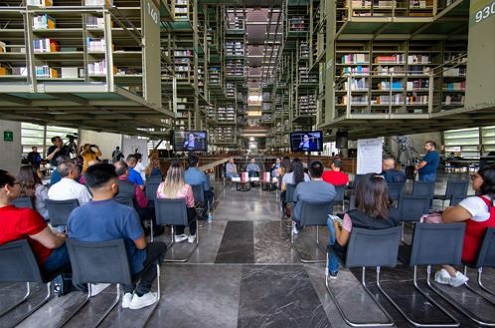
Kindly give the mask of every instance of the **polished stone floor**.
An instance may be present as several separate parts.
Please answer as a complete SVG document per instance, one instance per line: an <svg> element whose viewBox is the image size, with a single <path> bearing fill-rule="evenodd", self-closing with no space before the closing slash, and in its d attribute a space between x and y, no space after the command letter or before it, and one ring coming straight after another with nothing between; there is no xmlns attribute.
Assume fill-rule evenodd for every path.
<svg viewBox="0 0 495 328"><path fill-rule="evenodd" d="M338 312L325 287L324 274L324 263L306 264L299 262L294 251L290 246L289 227L280 217L278 193L254 188L247 192L236 191L234 185L228 185L224 188L220 184L215 187L217 201L213 213L214 219L211 223L203 222L199 230L200 245L187 263L180 264L167 262L162 265L160 283L162 287L160 304L148 323L146 327L200 327L205 328L256 327L348 327ZM414 290L412 283L412 269L400 265L393 269L382 269L382 286L408 313L419 321L431 321L437 323L450 320L433 307L431 303ZM363 290L360 284L360 270L342 268L337 280L329 281L346 314L353 320L379 322L386 319L382 311ZM18 326L40 328L57 326L86 295L75 292L64 296L53 299ZM90 304L69 322L66 327L91 327L112 301L115 294L111 287L91 300ZM495 321L494 305L468 293L464 287L459 288L443 287L456 302L464 304L482 319ZM140 327L149 309L133 310L114 308L101 327ZM325 259L313 243L315 230L309 229L300 233L295 240L303 256L315 259ZM8 327L40 299L43 286L36 286L33 300L25 303L10 313L0 318L0 327ZM21 284L1 284L0 311L15 299L22 295ZM412 327L388 302L383 296L374 295L393 318L397 327ZM479 327L437 296L432 296L461 322L461 327ZM190 250L191 244L183 243L168 251L167 258L179 258ZM373 270L368 270L367 283L373 293L377 293ZM495 285L495 271L487 270L487 286ZM444 192L447 176L442 176L436 193ZM420 285L425 286L425 269L420 269ZM326 245L327 232L320 229L320 240ZM158 239L166 240L170 237L166 235ZM435 202L433 206L440 207L440 203ZM471 276L474 282L474 271Z"/></svg>

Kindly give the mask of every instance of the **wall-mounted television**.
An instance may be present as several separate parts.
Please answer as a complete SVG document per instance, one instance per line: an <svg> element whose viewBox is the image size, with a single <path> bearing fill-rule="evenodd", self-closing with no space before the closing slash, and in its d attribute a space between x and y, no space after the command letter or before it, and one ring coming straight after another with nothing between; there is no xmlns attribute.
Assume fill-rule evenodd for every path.
<svg viewBox="0 0 495 328"><path fill-rule="evenodd" d="M207 152L207 132L205 131L179 130L181 131L172 131L172 141L173 147L175 151L188 151Z"/></svg>
<svg viewBox="0 0 495 328"><path fill-rule="evenodd" d="M312 151L319 152L323 150L323 135L322 131L299 131L290 133L290 147L292 152L299 152Z"/></svg>

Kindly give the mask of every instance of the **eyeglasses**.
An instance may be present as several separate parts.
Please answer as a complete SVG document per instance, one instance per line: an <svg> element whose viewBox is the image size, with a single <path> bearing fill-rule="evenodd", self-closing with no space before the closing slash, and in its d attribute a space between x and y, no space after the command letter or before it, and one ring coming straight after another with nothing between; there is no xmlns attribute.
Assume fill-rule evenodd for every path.
<svg viewBox="0 0 495 328"><path fill-rule="evenodd" d="M471 180L475 180L476 178L481 177L479 174L471 174L470 176Z"/></svg>

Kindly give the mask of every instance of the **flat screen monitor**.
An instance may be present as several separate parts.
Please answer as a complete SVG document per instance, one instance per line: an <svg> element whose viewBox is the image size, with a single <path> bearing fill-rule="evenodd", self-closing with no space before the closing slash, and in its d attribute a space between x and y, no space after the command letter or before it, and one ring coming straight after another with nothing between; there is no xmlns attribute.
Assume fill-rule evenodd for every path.
<svg viewBox="0 0 495 328"><path fill-rule="evenodd" d="M207 131L200 131L182 130L180 131L173 131L173 147L175 151L188 151L207 152Z"/></svg>
<svg viewBox="0 0 495 328"><path fill-rule="evenodd" d="M323 135L322 131L299 131L290 133L290 147L292 152L298 152L313 151L318 152L323 150Z"/></svg>

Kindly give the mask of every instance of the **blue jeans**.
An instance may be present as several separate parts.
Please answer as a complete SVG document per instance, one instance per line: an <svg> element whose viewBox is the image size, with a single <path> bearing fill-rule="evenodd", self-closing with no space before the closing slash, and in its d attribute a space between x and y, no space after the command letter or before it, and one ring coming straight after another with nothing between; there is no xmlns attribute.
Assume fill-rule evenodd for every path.
<svg viewBox="0 0 495 328"><path fill-rule="evenodd" d="M48 273L59 269L66 265L70 264L69 256L67 248L67 247L64 243L64 245L58 248L52 250L51 254L42 266L43 271Z"/></svg>
<svg viewBox="0 0 495 328"><path fill-rule="evenodd" d="M436 173L429 173L427 174L419 174L419 181L424 182L435 182L436 178Z"/></svg>
<svg viewBox="0 0 495 328"><path fill-rule="evenodd" d="M328 252L328 270L329 272L333 272L338 271L339 267L339 262L337 257L333 251ZM330 218L327 218L327 222L326 222L329 233L329 245L334 245L336 241L336 233L334 225L334 221Z"/></svg>
<svg viewBox="0 0 495 328"><path fill-rule="evenodd" d="M226 177L230 179L234 177L239 177L239 174L236 172L232 172L230 173L226 173Z"/></svg>

